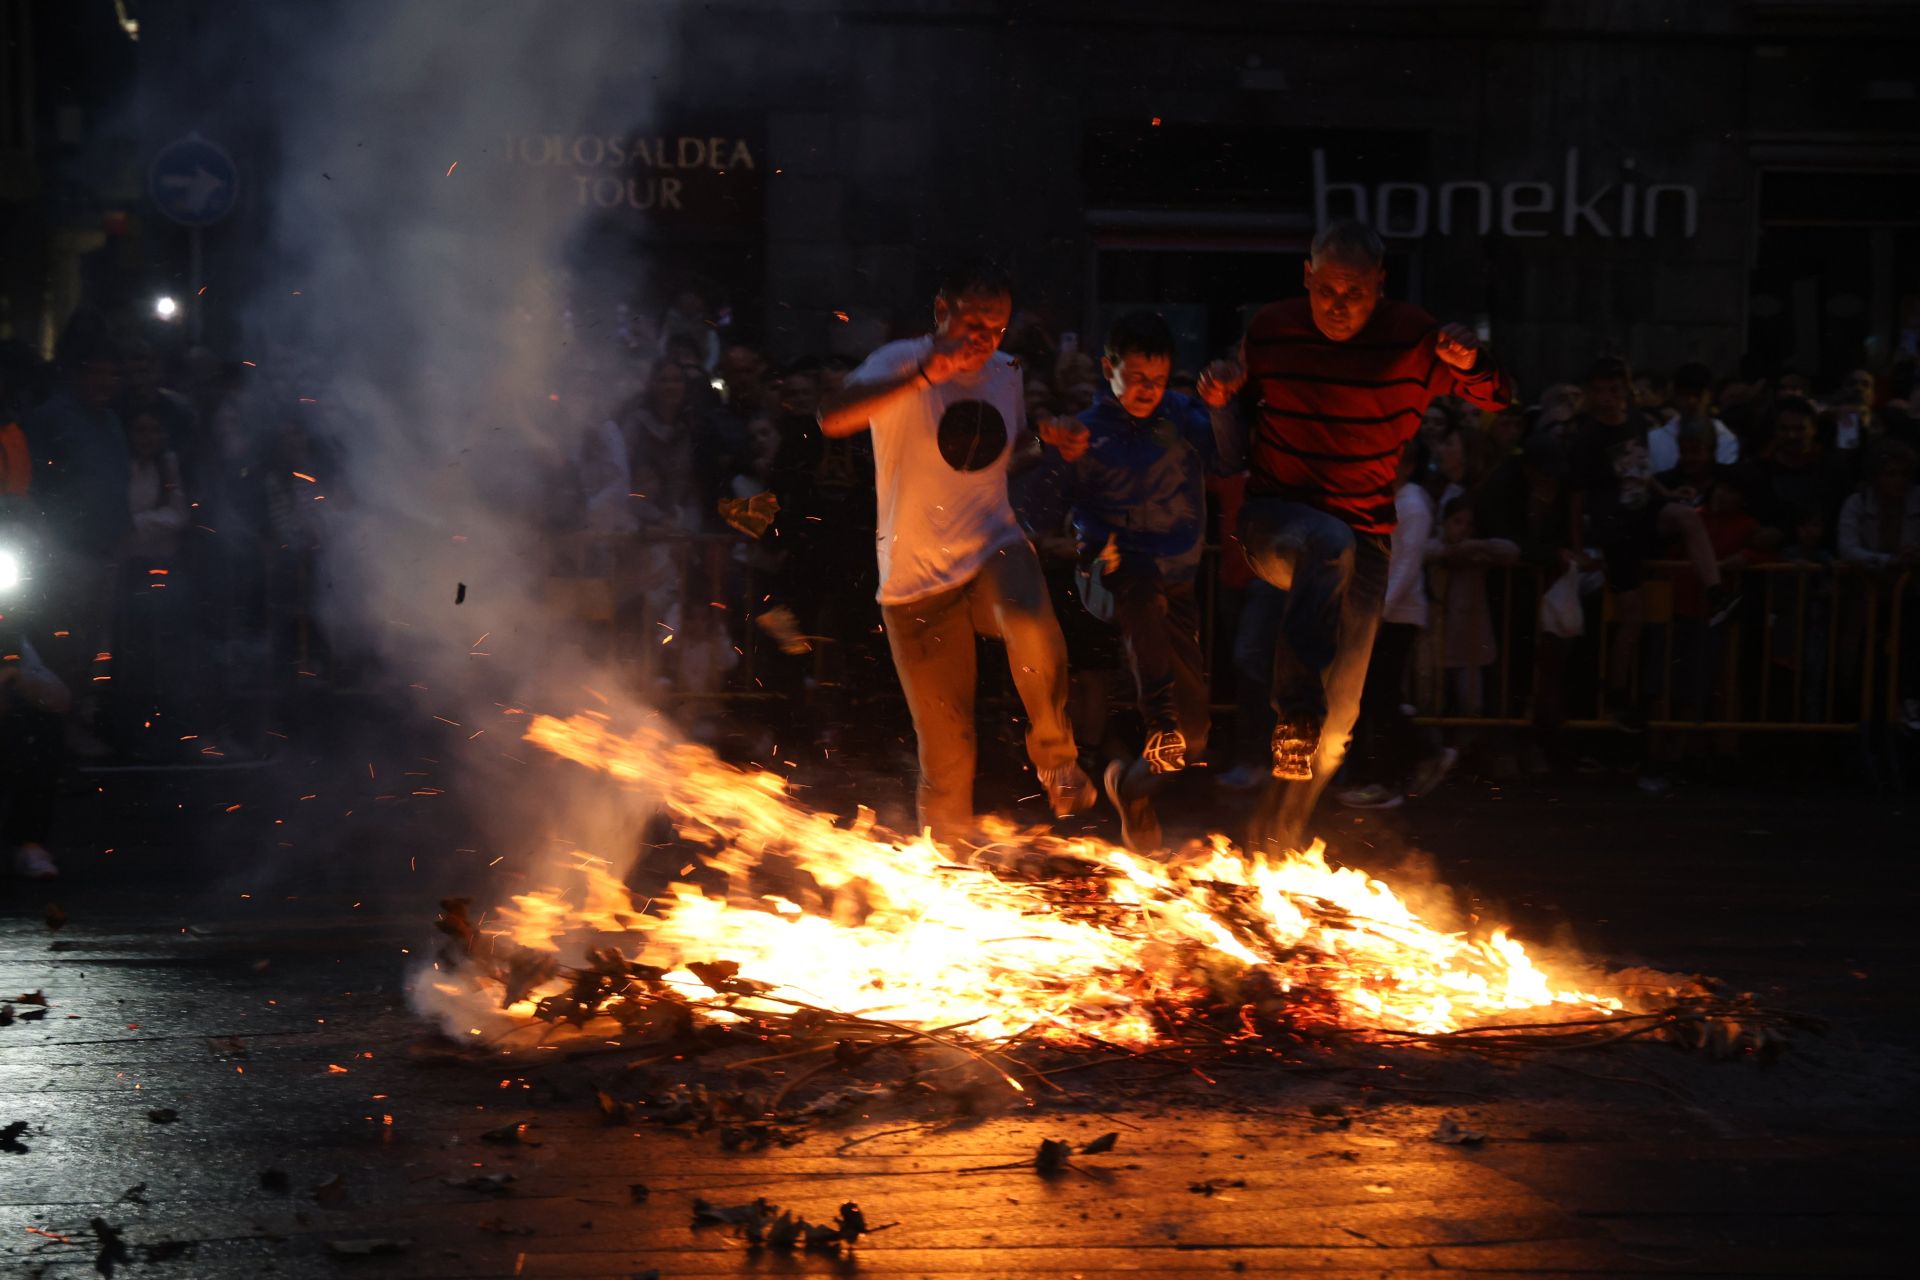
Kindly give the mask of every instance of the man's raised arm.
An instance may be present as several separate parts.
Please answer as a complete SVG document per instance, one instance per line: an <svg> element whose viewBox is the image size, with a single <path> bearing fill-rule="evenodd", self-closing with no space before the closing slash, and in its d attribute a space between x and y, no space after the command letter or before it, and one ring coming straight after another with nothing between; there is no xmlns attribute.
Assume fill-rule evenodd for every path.
<svg viewBox="0 0 1920 1280"><path fill-rule="evenodd" d="M965 341L960 335L935 336L931 347L917 365L894 373L867 374L864 369L854 371L840 392L829 398L816 415L823 434L830 437L850 436L868 428L873 416L894 403L943 383L959 372L958 358Z"/></svg>
<svg viewBox="0 0 1920 1280"><path fill-rule="evenodd" d="M922 367L914 367L900 374L885 376L873 381L848 381L839 392L829 397L817 413L817 421L824 435L831 437L846 437L867 429L873 416L888 406L913 394L916 390L933 385Z"/></svg>

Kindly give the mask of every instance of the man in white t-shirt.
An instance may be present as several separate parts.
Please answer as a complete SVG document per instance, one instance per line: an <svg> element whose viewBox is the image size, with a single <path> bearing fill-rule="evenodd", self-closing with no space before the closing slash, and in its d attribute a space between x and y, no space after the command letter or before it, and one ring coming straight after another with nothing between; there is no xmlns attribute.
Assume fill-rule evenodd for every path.
<svg viewBox="0 0 1920 1280"><path fill-rule="evenodd" d="M1663 424L1647 432L1647 450L1649 463L1655 475L1672 470L1679 462L1679 433L1682 424L1711 416L1715 434L1715 464L1729 467L1740 460L1739 438L1717 417L1712 417L1711 390L1712 375L1708 366L1696 362L1680 366L1673 376L1667 416Z"/></svg>
<svg viewBox="0 0 1920 1280"><path fill-rule="evenodd" d="M890 343L872 353L819 412L821 429L832 438L872 429L877 493L877 545L882 616L919 745L919 824L945 842L965 836L974 820L976 634L1004 640L1015 685L1028 714L1027 750L1057 817L1088 809L1097 798L1093 783L1080 768L1066 708L1069 684L1065 646L1035 552L1010 508L1007 484L1009 460L1027 430L1023 381L1015 361L997 351L1011 314L1011 288L1004 274L977 264L947 274L935 299L933 335ZM1041 439L1076 457L1087 449L1087 431L1069 420L1038 423Z"/></svg>

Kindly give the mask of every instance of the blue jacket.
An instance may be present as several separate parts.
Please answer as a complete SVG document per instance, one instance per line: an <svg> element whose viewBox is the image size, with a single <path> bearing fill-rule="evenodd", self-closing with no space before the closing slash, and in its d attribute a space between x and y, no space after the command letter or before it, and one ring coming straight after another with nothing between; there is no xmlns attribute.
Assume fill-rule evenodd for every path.
<svg viewBox="0 0 1920 1280"><path fill-rule="evenodd" d="M1082 559L1098 554L1111 534L1122 557L1152 557L1166 582L1192 581L1197 572L1205 530L1205 474L1229 475L1243 468L1239 429L1224 417L1218 435L1210 412L1203 402L1169 391L1150 419L1136 419L1103 391L1093 407L1078 416L1090 433L1089 450L1071 464L1050 447L1045 450L1045 478L1069 513Z"/></svg>

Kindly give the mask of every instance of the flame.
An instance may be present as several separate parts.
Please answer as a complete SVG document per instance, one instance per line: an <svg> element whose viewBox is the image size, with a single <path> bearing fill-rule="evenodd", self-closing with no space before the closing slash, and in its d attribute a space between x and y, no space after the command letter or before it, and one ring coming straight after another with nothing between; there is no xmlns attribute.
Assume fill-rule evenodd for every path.
<svg viewBox="0 0 1920 1280"><path fill-rule="evenodd" d="M613 940L692 993L712 994L688 966L728 959L763 993L737 1002L743 1010L815 1007L921 1028L958 1028L983 1039L1023 1036L1147 1046L1173 1039L1169 1017L1234 1001L1285 1006L1312 994L1320 1019L1347 1029L1423 1033L1451 1031L1522 1011L1590 1018L1623 1009L1620 1001L1559 982L1502 929L1482 937L1434 928L1387 885L1359 870L1329 865L1322 845L1274 858L1245 854L1219 835L1170 866L1092 839L1023 834L1005 826L977 864L1059 855L1082 871L1070 881L996 874L986 865L959 866L929 840L897 838L874 827L866 810L848 824L797 802L771 773L741 771L653 726L623 737L598 713L531 720L527 740L647 793L678 819L683 836L708 844L705 863L726 873L736 891L723 898L684 883L640 908L606 862L579 854L570 886L518 894L483 925L481 932L554 957ZM528 1024L543 987L502 1010L486 1010L477 990L439 972L429 983L473 1033ZM789 872L797 885L782 895L744 887Z"/></svg>

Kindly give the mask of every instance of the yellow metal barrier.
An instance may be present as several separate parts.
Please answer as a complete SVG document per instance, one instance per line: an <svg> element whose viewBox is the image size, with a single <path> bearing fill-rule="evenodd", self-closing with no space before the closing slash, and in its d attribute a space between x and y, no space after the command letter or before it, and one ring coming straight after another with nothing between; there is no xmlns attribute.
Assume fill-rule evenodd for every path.
<svg viewBox="0 0 1920 1280"><path fill-rule="evenodd" d="M1691 567L1680 561L1647 565L1644 629L1629 695L1647 710L1650 728L1689 731L1846 733L1898 712L1904 618L1899 603L1915 583L1912 571L1877 572L1844 565L1785 562L1728 570L1726 579L1744 598L1724 626L1709 629ZM744 539L729 533L654 535L569 535L552 543L548 604L604 640L607 654L651 683L666 670L665 651L679 635L661 615L677 603L681 624L719 625L739 662L724 687L676 687L675 698L777 698L754 678L763 637L751 621L756 610ZM1567 641L1544 635L1538 619L1543 574L1530 566L1487 566L1489 603L1497 653L1485 680L1486 702L1476 713L1448 710L1444 689L1445 610L1436 603L1416 660L1412 689L1420 723L1436 726L1526 727L1538 723L1534 683L1544 645L1563 645L1565 662L1546 666L1572 688L1558 727L1584 729L1608 727L1604 697L1618 608L1611 592L1586 602L1586 635ZM1218 549L1210 546L1202 570L1203 652L1213 654L1223 596L1216 571ZM1235 703L1221 698L1216 709L1230 711Z"/></svg>
<svg viewBox="0 0 1920 1280"><path fill-rule="evenodd" d="M1903 609L1897 605L1913 580L1910 572L1888 573L1848 565L1784 562L1728 569L1723 576L1742 601L1723 627L1710 628L1691 566L1684 562L1655 562L1642 589L1645 619L1627 700L1646 710L1652 728L1694 731L1838 733L1855 731L1898 708ZM1437 607L1421 646L1414 684L1421 723L1439 726L1525 726L1534 724L1530 673L1516 673L1516 659L1538 654L1543 644L1560 644L1585 663L1584 672L1569 661L1565 668L1585 715L1568 715L1557 723L1574 729L1607 727L1605 699L1616 628L1621 624L1617 598L1605 590L1586 604L1586 634L1567 641L1543 634L1538 609L1543 574L1531 567L1489 567L1489 603L1495 614L1494 698L1479 714L1447 711L1439 655L1445 648L1445 611Z"/></svg>

